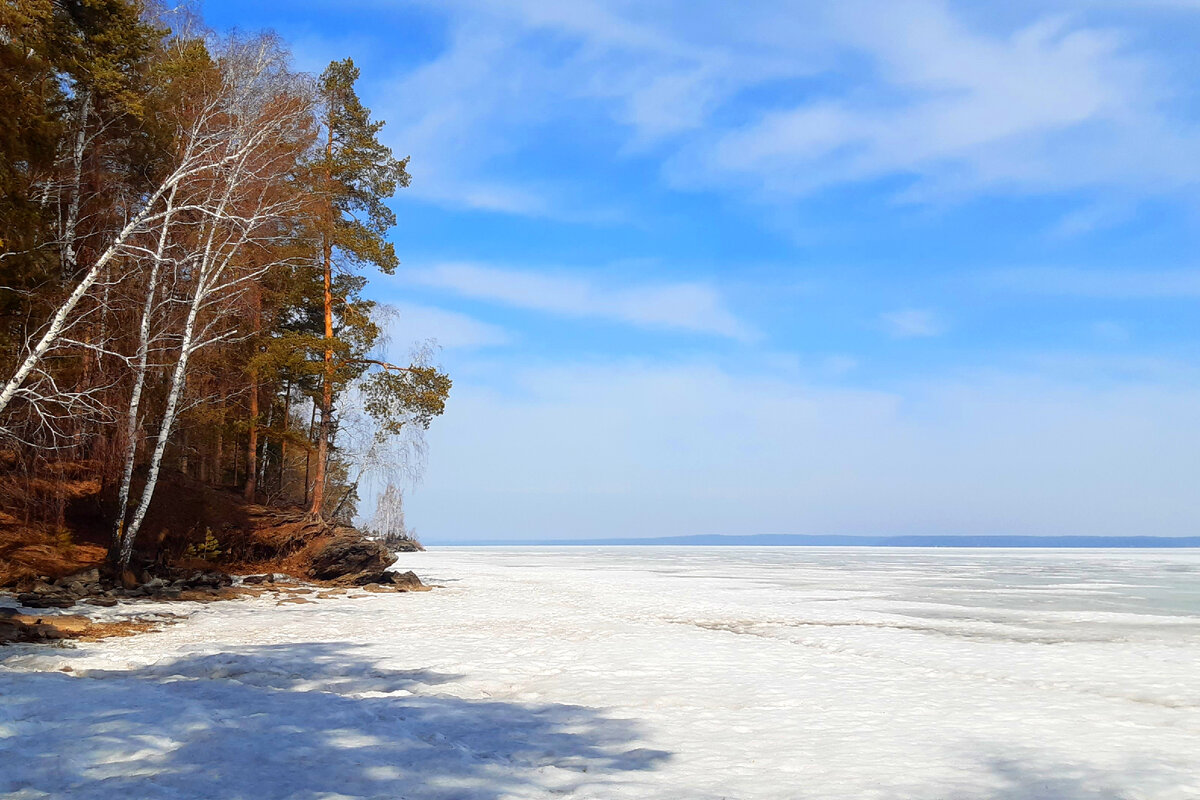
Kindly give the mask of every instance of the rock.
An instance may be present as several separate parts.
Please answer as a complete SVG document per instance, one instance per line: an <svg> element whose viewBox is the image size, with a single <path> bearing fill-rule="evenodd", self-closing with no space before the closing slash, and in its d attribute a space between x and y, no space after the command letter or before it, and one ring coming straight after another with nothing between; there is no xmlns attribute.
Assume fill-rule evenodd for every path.
<svg viewBox="0 0 1200 800"><path fill-rule="evenodd" d="M102 607L111 607L116 606L118 602L116 598L103 596L84 598L81 602L90 605Z"/></svg>
<svg viewBox="0 0 1200 800"><path fill-rule="evenodd" d="M61 578L55 581L55 585L62 587L70 587L77 583L88 586L100 583L100 570L95 568Z"/></svg>
<svg viewBox="0 0 1200 800"><path fill-rule="evenodd" d="M295 583L298 581L285 573L271 573L268 579L270 582L277 583Z"/></svg>
<svg viewBox="0 0 1200 800"><path fill-rule="evenodd" d="M160 578L155 578L144 583L144 588L149 592L153 592L161 590L167 586L167 582Z"/></svg>
<svg viewBox="0 0 1200 800"><path fill-rule="evenodd" d="M38 592L18 594L17 600L21 605L30 608L67 608L73 606L76 599L70 596Z"/></svg>
<svg viewBox="0 0 1200 800"><path fill-rule="evenodd" d="M99 583L101 578L99 568L93 568L93 569L78 573L74 577L75 580L85 584L95 584Z"/></svg>
<svg viewBox="0 0 1200 800"><path fill-rule="evenodd" d="M180 588L186 588L205 589L210 588L215 589L232 584L233 578L225 573L215 572L196 571L180 581Z"/></svg>
<svg viewBox="0 0 1200 800"><path fill-rule="evenodd" d="M53 626L44 624L39 619L35 622L29 622L25 619L14 618L10 619L0 620L0 645L11 642L41 642L64 638L65 635Z"/></svg>
<svg viewBox="0 0 1200 800"><path fill-rule="evenodd" d="M245 576L242 580L243 585L260 585L268 581L273 582L271 575L264 574L260 575L251 575Z"/></svg>
<svg viewBox="0 0 1200 800"><path fill-rule="evenodd" d="M140 585L137 577L132 570L127 569L122 571L120 578L120 581L123 587L128 590L132 590Z"/></svg>
<svg viewBox="0 0 1200 800"><path fill-rule="evenodd" d="M310 575L317 580L345 580L359 585L386 580L385 571L395 560L395 556L380 542L365 538L360 534L355 532L340 534L328 542L311 558Z"/></svg>
<svg viewBox="0 0 1200 800"><path fill-rule="evenodd" d="M34 632L39 638L47 640L57 640L66 638L66 634L62 631L52 625L40 623L32 626Z"/></svg>
<svg viewBox="0 0 1200 800"><path fill-rule="evenodd" d="M410 571L402 573L394 572L388 573L391 583L395 586L408 591L423 591L428 589L414 572Z"/></svg>

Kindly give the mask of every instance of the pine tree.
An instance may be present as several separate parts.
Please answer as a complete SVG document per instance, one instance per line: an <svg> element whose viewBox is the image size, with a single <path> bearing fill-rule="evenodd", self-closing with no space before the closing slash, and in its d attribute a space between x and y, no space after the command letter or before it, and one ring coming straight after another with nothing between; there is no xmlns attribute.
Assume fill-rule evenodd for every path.
<svg viewBox="0 0 1200 800"><path fill-rule="evenodd" d="M363 106L353 87L360 74L351 59L331 63L320 79L320 93L324 108L324 149L313 165L321 203L315 221L320 244L323 290L323 369L321 377L321 393L317 400L320 418L310 512L318 516L323 510L333 422L333 400L343 386L367 368L360 358L379 335L370 318L370 305L357 298L364 281L354 273L361 266L373 266L390 275L399 263L393 246L384 236L397 221L385 202L398 187L410 185L406 159L398 160L377 138L384 123L372 120L368 109ZM335 338L335 315L341 324L340 335ZM335 280L335 266L342 273L340 282Z"/></svg>

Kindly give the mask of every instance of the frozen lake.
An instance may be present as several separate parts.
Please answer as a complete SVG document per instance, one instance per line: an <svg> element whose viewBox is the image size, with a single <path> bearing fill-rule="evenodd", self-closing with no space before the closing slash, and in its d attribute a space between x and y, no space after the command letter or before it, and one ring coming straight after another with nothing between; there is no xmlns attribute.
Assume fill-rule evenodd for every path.
<svg viewBox="0 0 1200 800"><path fill-rule="evenodd" d="M544 798L978 798L1088 800L1200 798L1200 551L910 550L723 547L443 549L404 556L399 565L447 588L421 595L365 595L282 607L263 599L197 608L188 620L157 633L54 651L0 650L0 795L7 797L138 798Z"/></svg>

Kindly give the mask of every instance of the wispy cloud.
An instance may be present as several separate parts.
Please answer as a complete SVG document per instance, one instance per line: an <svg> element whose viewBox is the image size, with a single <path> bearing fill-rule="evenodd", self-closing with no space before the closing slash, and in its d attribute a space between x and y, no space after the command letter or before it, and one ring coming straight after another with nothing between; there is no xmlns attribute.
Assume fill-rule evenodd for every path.
<svg viewBox="0 0 1200 800"><path fill-rule="evenodd" d="M826 4L771 0L748 5L696 4L681 15L677 4L630 4L597 0L562 3L450 0L427 5L447 20L449 34L441 54L376 86L373 99L383 115L395 122L386 134L400 151L413 154L416 181L409 195L444 204L533 216L594 217L582 186L512 168L531 141L545 142L577 119L607 126L608 159L636 151L654 153L674 186L719 190L751 188L753 196L783 200L839 185L889 179L897 197L920 202L993 193L1041 194L1080 190L1136 197L1172 192L1200 181L1200 135L1178 99L1182 85L1134 32L1089 22L1087 14L1056 15L1054 6L1034 6L1014 23L984 25L961 4L934 0L854 1ZM1087 205L1060 226L1067 232L1086 230L1106 221ZM771 89L802 78L818 88L783 103Z"/></svg>
<svg viewBox="0 0 1200 800"><path fill-rule="evenodd" d="M682 154L673 173L680 183L727 180L738 175L775 194L806 194L831 185L891 178L909 181L900 198L920 201L995 193L1052 193L1082 188L1109 188L1150 195L1197 182L1195 126L1171 119L1162 103L1164 91L1150 59L1131 51L1117 33L1052 17L1037 19L1010 33L982 32L968 26L943 2L843 2L821 23L847 54L866 59L874 71L841 93L825 94L788 108L772 110L738 128L713 131ZM682 165L697 161L707 166L708 174Z"/></svg>
<svg viewBox="0 0 1200 800"><path fill-rule="evenodd" d="M1061 268L1015 268L992 272L983 276L982 281L987 288L1002 289L1019 293L1121 300L1159 300L1200 298L1200 269L1152 270L1128 270Z"/></svg>
<svg viewBox="0 0 1200 800"><path fill-rule="evenodd" d="M711 286L696 282L613 286L601 283L598 279L573 274L524 271L470 263L447 263L423 270L408 271L403 277L419 285L451 291L458 295L513 307L569 317L604 319L646 328L686 331L749 341L757 337L757 333L728 310L719 292Z"/></svg>
<svg viewBox="0 0 1200 800"><path fill-rule="evenodd" d="M935 313L929 310L908 308L887 312L880 315L880 321L888 334L895 338L923 338L939 336L945 332L946 326Z"/></svg>
<svg viewBox="0 0 1200 800"><path fill-rule="evenodd" d="M388 322L387 331L390 349L394 351L408 347L413 343L434 339L440 347L447 349L475 349L505 345L512 342L512 336L504 328L478 320L465 314L434 307L406 303L390 304L396 312Z"/></svg>

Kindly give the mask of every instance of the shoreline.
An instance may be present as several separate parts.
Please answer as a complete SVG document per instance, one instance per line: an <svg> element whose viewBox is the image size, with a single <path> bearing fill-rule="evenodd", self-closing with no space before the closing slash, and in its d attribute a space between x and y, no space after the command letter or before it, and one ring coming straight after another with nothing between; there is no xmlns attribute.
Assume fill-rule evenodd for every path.
<svg viewBox="0 0 1200 800"><path fill-rule="evenodd" d="M147 593L114 596L111 589L98 594L77 596L70 605L29 606L22 603L21 598L32 594L13 591L10 587L0 588L0 647L16 644L52 645L72 641L94 641L105 638L131 636L157 630L185 619L199 607L215 603L274 596L278 605L311 603L315 601L356 595L354 589L367 594L425 592L437 587L425 585L412 571L387 573L393 576L393 583L372 582L357 586L332 581L306 582L282 574L220 575L229 581L208 589L184 589L170 595ZM181 615L165 613L165 609L178 604L190 612Z"/></svg>

